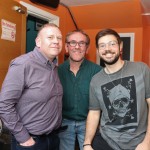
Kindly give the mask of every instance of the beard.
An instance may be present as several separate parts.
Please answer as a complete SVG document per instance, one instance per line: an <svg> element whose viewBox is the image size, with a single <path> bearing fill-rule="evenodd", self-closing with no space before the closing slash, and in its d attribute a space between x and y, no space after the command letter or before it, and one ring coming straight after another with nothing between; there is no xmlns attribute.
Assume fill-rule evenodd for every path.
<svg viewBox="0 0 150 150"><path fill-rule="evenodd" d="M113 60L109 61L105 60L104 58L100 56L100 61L104 64L108 65L112 65L116 63L118 60L120 56L120 51L115 57ZM108 54L106 53L114 54L114 53L108 50L106 52L105 50L105 53L102 54L104 55Z"/></svg>

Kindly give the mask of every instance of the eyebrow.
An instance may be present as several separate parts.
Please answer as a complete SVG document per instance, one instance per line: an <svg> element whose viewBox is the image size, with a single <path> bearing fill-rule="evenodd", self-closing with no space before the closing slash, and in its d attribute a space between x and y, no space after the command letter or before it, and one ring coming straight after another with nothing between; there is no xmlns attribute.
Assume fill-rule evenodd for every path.
<svg viewBox="0 0 150 150"><path fill-rule="evenodd" d="M102 42L103 43L97 43L100 44L106 44L110 42L119 42L115 40L111 40L113 41L110 41L106 43Z"/></svg>

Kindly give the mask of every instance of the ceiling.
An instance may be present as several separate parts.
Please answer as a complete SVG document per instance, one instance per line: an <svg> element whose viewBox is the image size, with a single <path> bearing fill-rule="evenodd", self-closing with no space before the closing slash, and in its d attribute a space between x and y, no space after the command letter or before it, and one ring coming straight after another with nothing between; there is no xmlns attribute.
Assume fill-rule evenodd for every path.
<svg viewBox="0 0 150 150"><path fill-rule="evenodd" d="M84 27L85 28L92 28L111 27L121 27L121 28L125 27L129 28L130 27L140 27L142 23L142 15L147 21L149 25L150 23L150 0L60 0L60 4L62 4L66 6L70 11L75 21L74 21L77 25L80 28ZM111 19L110 18L115 21L111 22L107 21ZM142 7L142 9L141 10L140 3ZM89 23L89 19L91 23Z"/></svg>
<svg viewBox="0 0 150 150"><path fill-rule="evenodd" d="M60 0L60 3L66 4L65 5L70 7L71 6L78 6L89 5L101 3L116 2L127 1L131 1L129 0Z"/></svg>
<svg viewBox="0 0 150 150"><path fill-rule="evenodd" d="M61 3L69 7L81 6L90 5L103 3L107 3L120 2L131 1L129 0L60 0L60 4ZM142 5L143 5L145 15L150 15L150 0L140 0Z"/></svg>

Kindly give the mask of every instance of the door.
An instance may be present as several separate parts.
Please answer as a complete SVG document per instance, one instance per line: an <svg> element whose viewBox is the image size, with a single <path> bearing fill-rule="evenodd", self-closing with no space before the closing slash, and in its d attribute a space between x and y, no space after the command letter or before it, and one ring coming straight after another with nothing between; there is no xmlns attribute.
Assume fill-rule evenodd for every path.
<svg viewBox="0 0 150 150"><path fill-rule="evenodd" d="M16 57L24 53L25 53L26 39L26 17L27 13L26 12L26 8L17 2L16 2L13 0L0 0L0 89L2 84L2 83L7 72L10 61ZM20 9L17 11L15 10Z"/></svg>
<svg viewBox="0 0 150 150"><path fill-rule="evenodd" d="M35 41L39 28L43 25L47 23L48 23L48 21L43 19L38 18L34 16L28 15L27 20L27 25L26 40L26 53L27 53L33 50L36 44Z"/></svg>

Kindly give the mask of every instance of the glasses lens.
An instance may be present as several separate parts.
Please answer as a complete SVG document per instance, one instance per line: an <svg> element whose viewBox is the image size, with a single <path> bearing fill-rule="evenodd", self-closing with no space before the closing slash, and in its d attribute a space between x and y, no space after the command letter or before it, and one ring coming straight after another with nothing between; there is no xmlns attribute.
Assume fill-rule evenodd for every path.
<svg viewBox="0 0 150 150"><path fill-rule="evenodd" d="M105 49L106 45L107 44L102 43L104 44L99 44L99 49L101 50Z"/></svg>
<svg viewBox="0 0 150 150"><path fill-rule="evenodd" d="M86 46L86 42L82 41L78 43L80 47L82 47Z"/></svg>
<svg viewBox="0 0 150 150"><path fill-rule="evenodd" d="M83 47L87 45L87 43L83 41L77 42L75 41L71 41L67 43L71 46L74 47L78 44L80 47Z"/></svg>
<svg viewBox="0 0 150 150"><path fill-rule="evenodd" d="M107 43L101 43L99 45L99 50L104 50L105 49L107 44L109 44L107 45L111 48L116 48L117 45L118 47L118 42L116 41L111 41Z"/></svg>
<svg viewBox="0 0 150 150"><path fill-rule="evenodd" d="M108 43L110 47L116 47L118 43L119 42L113 41L112 41Z"/></svg>
<svg viewBox="0 0 150 150"><path fill-rule="evenodd" d="M76 47L77 42L75 41L72 41L68 42L70 46L74 47L75 45Z"/></svg>

